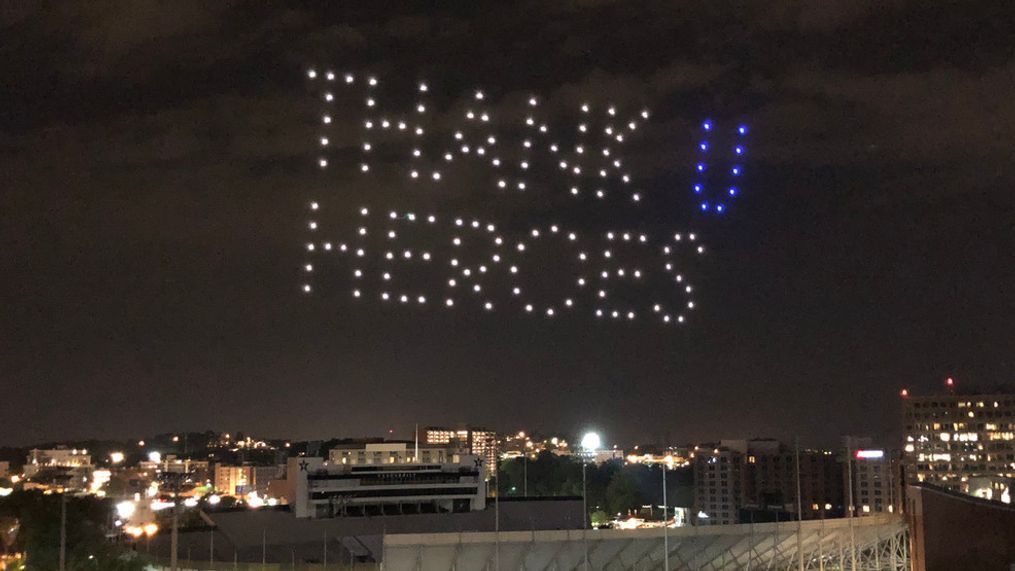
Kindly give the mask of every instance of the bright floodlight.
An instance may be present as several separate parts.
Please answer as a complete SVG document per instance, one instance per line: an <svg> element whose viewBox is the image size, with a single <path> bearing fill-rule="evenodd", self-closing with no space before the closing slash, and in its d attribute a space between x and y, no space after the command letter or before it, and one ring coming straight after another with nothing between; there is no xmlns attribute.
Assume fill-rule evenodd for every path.
<svg viewBox="0 0 1015 571"><path fill-rule="evenodd" d="M589 432L582 436L581 445L582 450L591 451L598 450L601 446L601 439L597 432Z"/></svg>

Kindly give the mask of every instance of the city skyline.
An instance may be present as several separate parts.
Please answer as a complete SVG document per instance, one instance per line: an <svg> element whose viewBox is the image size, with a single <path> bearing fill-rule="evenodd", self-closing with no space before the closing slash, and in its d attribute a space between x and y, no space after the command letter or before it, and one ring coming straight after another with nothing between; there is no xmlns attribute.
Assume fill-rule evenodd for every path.
<svg viewBox="0 0 1015 571"><path fill-rule="evenodd" d="M0 27L13 42L0 68L12 88L0 97L0 162L8 176L7 223L0 225L4 349L0 350L0 429L8 445L231 425L259 435L411 434L413 424L469 424L497 429L546 426L573 436L594 427L610 441L625 442L806 435L821 446L849 433L902 441L902 390L940 393L947 377L963 388L1011 385L1015 231L1010 155L1015 106L1007 95L1012 68L1011 14L1002 6L856 6L848 2L799 7L790 2L749 4L737 11L691 4L647 3L637 12L607 1L560 5L412 8L399 13L342 2L331 10L215 7L185 1L167 9L144 3L119 10L67 6L52 12L27 6L0 11ZM698 231L709 248L699 271L693 319L675 329L567 318L534 321L522 315L398 312L336 296L305 296L301 290L307 207L312 199L354 213L368 200L398 198L399 189L357 179L360 138L344 134L330 142L341 150L323 175L317 165L320 103L305 77L308 69L374 73L383 80L432 83L448 109L464 103L479 87L494 96L534 91L548 100L568 101L590 93L654 115L629 155L656 205L635 222ZM690 193L700 120L750 125L745 191L724 215L701 216ZM415 198L443 214L488 209L509 227L527 232L530 219L451 184L438 193ZM362 111L338 109L335 125L358 119Z"/></svg>

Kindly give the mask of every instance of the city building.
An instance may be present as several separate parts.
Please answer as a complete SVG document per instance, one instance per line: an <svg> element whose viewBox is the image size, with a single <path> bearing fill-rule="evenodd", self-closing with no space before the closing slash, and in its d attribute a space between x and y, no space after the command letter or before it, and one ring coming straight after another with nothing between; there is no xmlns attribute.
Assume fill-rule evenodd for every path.
<svg viewBox="0 0 1015 571"><path fill-rule="evenodd" d="M278 477L280 468L278 466L234 465L216 465L214 472L214 488L224 494L234 496L243 496L255 492L259 495L263 496L267 494L270 481Z"/></svg>
<svg viewBox="0 0 1015 571"><path fill-rule="evenodd" d="M988 499L997 498L1010 491L1015 477L1015 394L952 394L925 396L916 396L903 391L904 445L903 460L908 483L927 483Z"/></svg>
<svg viewBox="0 0 1015 571"><path fill-rule="evenodd" d="M336 465L340 464L361 465L380 464L433 463L444 464L450 455L448 444L438 446L428 445L417 448L413 442L393 442L340 444L329 451L329 463Z"/></svg>
<svg viewBox="0 0 1015 571"><path fill-rule="evenodd" d="M453 429L444 427L426 427L424 434L424 443L428 445L448 446L459 453L469 454L482 458L486 465L488 474L493 473L497 458L497 437L495 432L481 428L467 427Z"/></svg>
<svg viewBox="0 0 1015 571"><path fill-rule="evenodd" d="M843 486L848 514L851 504L854 515L865 516L880 513L895 513L901 505L900 479L897 475L898 459L888 451L874 446L871 438L843 437L844 450L843 459Z"/></svg>
<svg viewBox="0 0 1015 571"><path fill-rule="evenodd" d="M437 513L458 513L485 509L486 502L485 468L480 458L467 454L452 454L444 462L366 463L326 463L322 458L308 457L290 457L287 469L287 501L297 518L329 518L341 516Z"/></svg>
<svg viewBox="0 0 1015 571"><path fill-rule="evenodd" d="M772 439L724 440L717 445L699 446L691 453L694 478L693 522L697 525L718 525L796 519L798 512L803 519L817 519L841 514L843 507L842 465L832 451L804 449L798 451ZM798 478L800 502L798 506Z"/></svg>
<svg viewBox="0 0 1015 571"><path fill-rule="evenodd" d="M744 482L743 475L744 453L737 449L721 446L710 449L699 448L694 454L692 463L694 468L693 521L695 525L722 525L739 523L739 514L744 502Z"/></svg>
<svg viewBox="0 0 1015 571"><path fill-rule="evenodd" d="M36 476L41 469L48 468L90 469L92 465L91 457L85 449L58 448L54 449L32 449L27 456L24 471L26 477Z"/></svg>
<svg viewBox="0 0 1015 571"><path fill-rule="evenodd" d="M0 461L0 477L7 478L10 474L10 461Z"/></svg>

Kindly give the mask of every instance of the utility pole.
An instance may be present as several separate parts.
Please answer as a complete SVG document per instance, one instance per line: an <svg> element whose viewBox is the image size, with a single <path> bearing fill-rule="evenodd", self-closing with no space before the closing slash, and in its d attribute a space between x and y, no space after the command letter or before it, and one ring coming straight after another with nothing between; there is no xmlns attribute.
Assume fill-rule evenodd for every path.
<svg viewBox="0 0 1015 571"><path fill-rule="evenodd" d="M171 571L178 571L178 509L175 504L178 503L178 498L174 496L174 503L172 510L171 548L170 561L170 565Z"/></svg>
<svg viewBox="0 0 1015 571"><path fill-rule="evenodd" d="M669 560L668 537L668 506L667 495L666 476L667 466L665 462L661 464L662 472L662 488L663 510L663 529L664 551L664 571L670 571Z"/></svg>
<svg viewBox="0 0 1015 571"><path fill-rule="evenodd" d="M851 441L847 439L846 455L848 482L848 506L849 512L848 519L850 535L851 557L851 571L856 571L856 542L854 522L854 497L852 467L853 462Z"/></svg>
<svg viewBox="0 0 1015 571"><path fill-rule="evenodd" d="M589 516L587 506L587 478L586 474L587 462L587 454L583 454L582 471L582 487L583 509L582 520L583 518L583 533L584 555L584 567L585 571L588 571L589 567L589 560L587 534Z"/></svg>
<svg viewBox="0 0 1015 571"><path fill-rule="evenodd" d="M796 490L797 502L797 530L796 539L798 558L798 571L804 571L804 557L802 547L802 500L800 470L800 461L799 440L798 436L794 438L795 454Z"/></svg>
<svg viewBox="0 0 1015 571"><path fill-rule="evenodd" d="M66 571L66 506L67 502L66 497L67 492L66 488L61 495L61 521L60 532L59 555L59 571Z"/></svg>
<svg viewBox="0 0 1015 571"><path fill-rule="evenodd" d="M528 497L527 490L527 464L528 454L526 451L523 456L523 496Z"/></svg>
<svg viewBox="0 0 1015 571"><path fill-rule="evenodd" d="M494 463L493 470L496 481L495 482L495 571L499 571L500 558L499 554L500 546L500 538L499 533L500 529L499 506L500 487L499 486L499 457L498 442L495 434L494 441Z"/></svg>

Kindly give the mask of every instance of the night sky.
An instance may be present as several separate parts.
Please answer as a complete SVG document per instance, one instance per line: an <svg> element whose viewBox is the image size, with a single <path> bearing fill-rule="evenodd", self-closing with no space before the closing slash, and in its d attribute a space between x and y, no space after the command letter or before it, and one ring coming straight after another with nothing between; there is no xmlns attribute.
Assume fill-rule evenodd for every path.
<svg viewBox="0 0 1015 571"><path fill-rule="evenodd" d="M1015 15L1008 2L616 2L405 3L323 2L299 8L196 2L9 3L0 9L0 252L0 438L3 444L213 428L296 438L410 433L413 424L473 423L506 431L523 429L573 434L585 427L599 428L610 443L800 435L804 444L831 444L839 434L898 435L899 388L930 393L949 375L962 387L1010 384L1015 370ZM489 215L508 228L570 215L587 231L617 226L694 229L710 248L696 266L694 317L677 329L647 322L603 323L581 314L547 321L508 312L407 310L354 301L338 283L303 296L307 203L317 198L327 212L406 204L443 213ZM385 182L404 159L378 159L372 183L359 174L361 104L332 106L331 165L323 174L316 166L322 102L307 68L375 74L387 85L428 80L448 110L464 103L478 86L498 99L532 91L561 110L587 96L631 109L652 108L653 119L627 152L651 204L586 212L541 192L507 198L455 182L423 192ZM700 120L751 126L743 194L723 217L698 214L689 191Z"/></svg>

